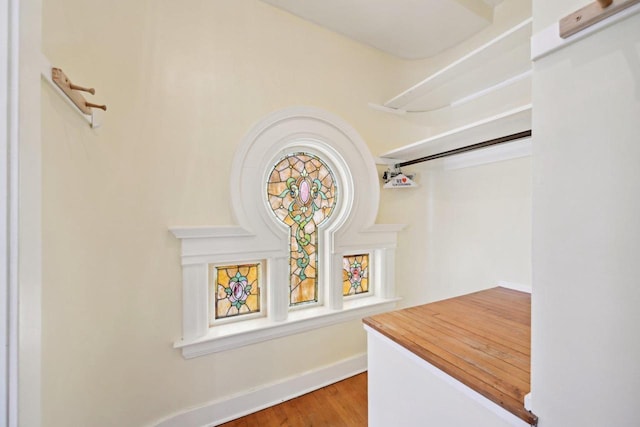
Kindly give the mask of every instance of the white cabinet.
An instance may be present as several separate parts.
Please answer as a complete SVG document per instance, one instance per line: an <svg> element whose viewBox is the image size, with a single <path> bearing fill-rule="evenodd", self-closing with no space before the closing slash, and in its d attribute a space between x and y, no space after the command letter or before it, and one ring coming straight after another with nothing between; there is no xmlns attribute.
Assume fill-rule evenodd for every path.
<svg viewBox="0 0 640 427"><path fill-rule="evenodd" d="M452 427L468 426L481 427L529 427L529 424L432 365L370 327L365 326L368 337L368 418L370 427L404 426L402 427L423 426Z"/></svg>

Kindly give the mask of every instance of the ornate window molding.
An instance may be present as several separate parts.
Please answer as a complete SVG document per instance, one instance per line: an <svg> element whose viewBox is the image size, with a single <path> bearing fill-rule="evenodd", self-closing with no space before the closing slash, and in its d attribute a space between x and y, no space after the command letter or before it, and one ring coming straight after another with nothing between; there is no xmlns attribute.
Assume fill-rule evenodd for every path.
<svg viewBox="0 0 640 427"><path fill-rule="evenodd" d="M183 297L183 337L174 344L188 358L221 351L362 317L393 308L396 302L394 279L394 258L397 234L404 226L375 224L379 199L379 182L374 160L365 143L352 127L336 116L323 110L297 106L268 115L246 135L237 150L232 162L231 203L237 226L193 227L171 227L171 231L182 243ZM276 215L265 188L276 165L288 156L297 153L304 153L320 158L331 171L339 190L338 201L332 209L331 218L324 227L318 227L317 258L317 294L310 304L290 305L292 228ZM261 264L260 283L249 284L241 270L233 283L212 285L217 280L210 277L217 268L229 268L230 272L238 274L230 267ZM252 292L256 292L256 284L262 292L259 312L232 316L216 322L213 301L220 301L232 307L230 313L246 313L248 308L242 305ZM303 202L307 203L314 181L302 179ZM366 259L366 271L357 265ZM217 288L220 296L211 295Z"/></svg>

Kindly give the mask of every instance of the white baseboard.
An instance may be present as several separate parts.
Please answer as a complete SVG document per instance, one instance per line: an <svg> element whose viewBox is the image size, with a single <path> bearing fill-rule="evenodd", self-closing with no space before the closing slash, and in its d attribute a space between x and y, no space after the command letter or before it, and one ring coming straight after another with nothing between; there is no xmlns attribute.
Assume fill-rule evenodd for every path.
<svg viewBox="0 0 640 427"><path fill-rule="evenodd" d="M518 291L525 292L531 294L532 292L532 287L529 285L527 285L516 283L504 281L498 281L498 286Z"/></svg>
<svg viewBox="0 0 640 427"><path fill-rule="evenodd" d="M218 400L201 407L195 408L172 415L153 425L157 427L206 427L218 425L283 402L366 371L367 367L367 354L363 353L328 366L322 367L309 372L255 389L223 399Z"/></svg>

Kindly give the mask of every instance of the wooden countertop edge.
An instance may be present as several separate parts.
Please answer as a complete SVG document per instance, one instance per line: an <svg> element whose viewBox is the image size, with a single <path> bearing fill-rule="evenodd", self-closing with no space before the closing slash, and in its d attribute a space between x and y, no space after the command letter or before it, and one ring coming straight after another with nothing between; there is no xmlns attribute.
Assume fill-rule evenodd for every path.
<svg viewBox="0 0 640 427"><path fill-rule="evenodd" d="M524 397L529 391L516 388L517 393L513 395L505 392L508 388L501 382L500 378L495 378L497 382L493 384L487 381L491 379L491 375L477 375L479 371L475 373L466 371L464 366L456 365L441 355L436 354L413 341L402 333L393 330L377 319L386 316L393 316L396 311L376 316L363 318L363 323L419 357L501 407L533 426L537 425L538 418L532 413L524 408ZM473 371L476 366L467 366ZM397 321L400 316L395 316ZM463 296L450 299L462 298Z"/></svg>

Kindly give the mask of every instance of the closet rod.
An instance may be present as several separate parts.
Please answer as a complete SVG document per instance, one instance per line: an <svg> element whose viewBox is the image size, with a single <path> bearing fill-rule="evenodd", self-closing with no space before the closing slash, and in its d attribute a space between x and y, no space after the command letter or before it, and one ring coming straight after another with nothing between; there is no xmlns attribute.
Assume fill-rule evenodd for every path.
<svg viewBox="0 0 640 427"><path fill-rule="evenodd" d="M530 137L532 134L531 130L521 132L497 138L466 146L443 152L395 164L395 167L398 168L415 164L428 161L455 155L488 147L516 140Z"/></svg>

